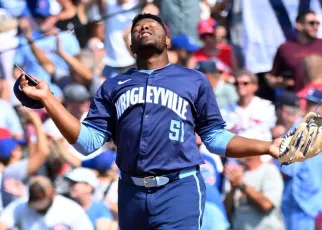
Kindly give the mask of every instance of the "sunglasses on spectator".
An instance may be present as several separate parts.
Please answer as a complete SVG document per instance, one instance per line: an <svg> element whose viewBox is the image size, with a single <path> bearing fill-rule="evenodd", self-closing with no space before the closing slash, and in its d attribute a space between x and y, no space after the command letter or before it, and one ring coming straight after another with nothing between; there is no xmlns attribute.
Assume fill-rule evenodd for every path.
<svg viewBox="0 0 322 230"><path fill-rule="evenodd" d="M246 86L252 83L249 81L239 82L237 81L233 84L236 86L237 86L241 85Z"/></svg>
<svg viewBox="0 0 322 230"><path fill-rule="evenodd" d="M315 25L320 25L320 22L318 21L310 21L306 22L306 23L312 26Z"/></svg>

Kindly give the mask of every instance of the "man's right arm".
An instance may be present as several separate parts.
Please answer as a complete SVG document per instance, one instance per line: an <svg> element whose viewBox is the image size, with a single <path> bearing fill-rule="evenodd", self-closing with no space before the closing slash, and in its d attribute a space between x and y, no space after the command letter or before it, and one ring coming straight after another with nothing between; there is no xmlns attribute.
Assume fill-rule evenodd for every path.
<svg viewBox="0 0 322 230"><path fill-rule="evenodd" d="M68 112L64 107L53 95L49 95L42 100L42 102L45 107L47 112L54 122L62 134L69 143L79 152L84 155L88 155L96 150L101 147L104 143L110 139L110 136L107 131L99 130L93 123L85 121L82 123Z"/></svg>
<svg viewBox="0 0 322 230"><path fill-rule="evenodd" d="M51 92L49 86L45 81L35 78L38 82L38 86L30 85L25 76L23 75L20 82L20 87L27 97L40 101L44 106L47 112L61 133L68 142L77 147L80 143L80 147L85 149L88 152L81 152L86 155L90 154L89 150L91 151L102 146L110 137L114 128L114 122L115 110L112 103L110 103L107 92L105 90L104 84L99 88L93 100L86 118L81 125L79 120L69 113L65 108Z"/></svg>
<svg viewBox="0 0 322 230"><path fill-rule="evenodd" d="M80 133L80 131L81 125L79 120L69 113L61 103L56 99L54 95L49 92L47 92L47 94L43 97L42 97L41 101L45 108L47 112L54 122L61 133L70 144L75 144L77 140Z"/></svg>

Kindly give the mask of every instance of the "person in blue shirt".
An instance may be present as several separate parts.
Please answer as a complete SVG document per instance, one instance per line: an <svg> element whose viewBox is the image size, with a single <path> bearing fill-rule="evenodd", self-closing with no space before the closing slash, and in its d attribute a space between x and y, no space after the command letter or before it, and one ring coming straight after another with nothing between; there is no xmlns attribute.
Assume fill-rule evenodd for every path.
<svg viewBox="0 0 322 230"><path fill-rule="evenodd" d="M94 201L93 197L93 193L95 189L98 184L97 178L94 172L87 168L76 168L66 175L66 177L71 184L70 189L70 197L82 206L88 216L94 227L98 226L98 222L103 221L109 225L112 223L113 218L112 214L109 209L103 201L99 202L100 201Z"/></svg>
<svg viewBox="0 0 322 230"><path fill-rule="evenodd" d="M79 44L75 35L65 31L60 32L55 26L57 20L56 16L51 14L50 9L50 4L49 0L44 0L40 1L28 1L28 8L37 25L37 29L32 30L30 39L24 36L19 36L19 48L17 48L13 62L23 67L25 71L31 75L38 76L43 80L50 84L52 91L57 95L61 94L61 92L57 85L52 83L53 81L70 75L70 70L68 64L56 53L57 47L55 35L58 33L61 40L61 45L65 52L72 56L79 54L80 50ZM42 66L33 52L30 46L34 42L37 46L55 66L55 68L50 74L44 66ZM30 30L30 25L22 29L25 30Z"/></svg>
<svg viewBox="0 0 322 230"><path fill-rule="evenodd" d="M321 166L322 162L322 155L320 154L315 157L307 160L301 163L296 163L285 166L280 166L276 160L275 162L279 167L284 179L284 189L281 208L285 219L287 230L292 230L305 229L314 230L315 218L322 209L322 186L321 182L322 168ZM306 113L315 111L317 105L322 103L322 91L314 89L310 90L306 99L307 103ZM293 129L298 125L302 118L293 124ZM317 109L318 114L322 114L322 108L321 106Z"/></svg>
<svg viewBox="0 0 322 230"><path fill-rule="evenodd" d="M199 135L209 151L227 157L237 158L268 154L276 158L278 155L281 138L271 141L262 141L240 137L225 130L225 123L217 106L216 99L210 84L206 77L200 72L169 63L167 51L171 44L170 38L161 19L153 14L139 14L133 20L131 31L131 49L136 57L137 67L104 82L97 92L93 100L87 117L81 122L72 116L51 93L47 83L39 79L39 83L36 87L29 84L24 75L21 79L20 86L26 96L40 101L65 138L70 143L80 152L87 155L99 148L112 137L117 149L116 163L120 170L120 176L118 193L119 199L119 224L121 230L134 229L138 230L153 229L174 229L195 230L201 228L203 212L205 204L205 193L206 187L198 167L204 162L199 152L195 139L195 132Z"/></svg>
<svg viewBox="0 0 322 230"><path fill-rule="evenodd" d="M203 147L200 137L196 134L196 142L199 147L200 153L205 163L200 166L200 170L206 185L206 199L204 212L203 217L203 222L201 230L225 230L230 228L230 225L221 194L219 188L221 184L222 180L221 173L219 169L224 167L221 165L221 160L219 156L214 155L206 151ZM219 157L218 161L215 157Z"/></svg>

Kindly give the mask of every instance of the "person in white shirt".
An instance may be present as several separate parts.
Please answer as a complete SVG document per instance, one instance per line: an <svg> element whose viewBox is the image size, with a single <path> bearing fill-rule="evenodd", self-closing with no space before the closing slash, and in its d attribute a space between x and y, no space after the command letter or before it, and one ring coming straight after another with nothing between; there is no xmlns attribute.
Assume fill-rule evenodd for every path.
<svg viewBox="0 0 322 230"><path fill-rule="evenodd" d="M8 206L4 210L0 217L0 230L4 230L11 229L15 227L21 230L42 230L57 229L90 230L94 229L84 210L76 203L69 199L59 195L55 195L53 185L47 177L37 176L31 179L29 187L29 200L21 199L13 202Z"/></svg>
<svg viewBox="0 0 322 230"><path fill-rule="evenodd" d="M258 88L258 79L256 75L247 70L241 70L235 74L235 83L239 99L236 103L233 103L226 108L222 110L222 115L225 120L227 124L226 128L232 132L239 135L250 138L255 138L260 140L267 141L272 139L271 130L275 125L276 121L275 106L269 101L260 98L254 95Z"/></svg>
<svg viewBox="0 0 322 230"><path fill-rule="evenodd" d="M270 130L274 125L276 121L275 108L273 104L269 101L260 98L254 95L258 88L258 80L257 76L250 72L246 70L242 70L236 73L235 78L236 78L235 83L239 99L237 103L233 103L223 110L223 117L225 117L227 124L227 129L237 134L247 136L256 136L256 138L263 140L271 140L271 132Z"/></svg>
<svg viewBox="0 0 322 230"><path fill-rule="evenodd" d="M103 75L108 78L113 77L122 72L124 72L135 65L135 60L132 55L128 50L126 44L123 39L123 32L132 22L133 17L140 12L141 8L138 8L139 0L110 0L103 4L104 6L102 7L105 15L118 14L104 20L104 42L106 50L106 54L104 59L105 67L103 71ZM103 18L102 12L99 11L96 5L89 10L88 15L89 21L99 20ZM117 12L121 12L127 10L134 9L134 10L117 14Z"/></svg>

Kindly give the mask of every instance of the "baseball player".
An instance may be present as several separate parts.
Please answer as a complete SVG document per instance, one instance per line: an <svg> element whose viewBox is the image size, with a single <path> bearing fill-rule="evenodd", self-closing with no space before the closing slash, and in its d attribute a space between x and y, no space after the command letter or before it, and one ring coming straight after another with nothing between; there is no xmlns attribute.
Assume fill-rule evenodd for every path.
<svg viewBox="0 0 322 230"><path fill-rule="evenodd" d="M205 185L199 170L199 165L203 163L195 139L195 133L199 134L209 151L227 157L244 157L268 154L277 158L281 140L277 139L273 142L248 139L232 134L224 129L225 123L220 114L213 91L206 77L200 72L169 63L167 50L170 46L170 39L164 24L160 18L151 14L139 14L134 18L131 30L132 50L136 57L137 69L132 69L114 78L106 80L96 93L86 119L81 123L69 113L54 96L45 82L38 79L38 86L32 86L24 75L21 79L20 87L25 95L41 102L65 138L80 152L87 155L99 148L112 137L118 150L116 162L120 170L119 189L119 224L121 230L173 229L182 230L200 230L205 201Z"/></svg>

